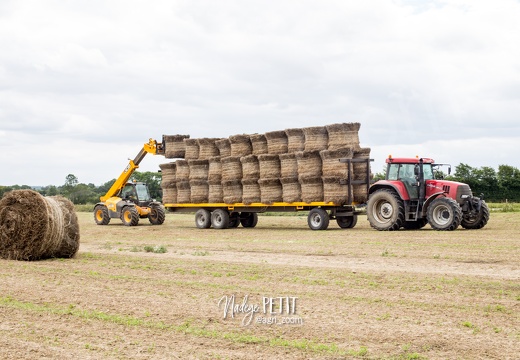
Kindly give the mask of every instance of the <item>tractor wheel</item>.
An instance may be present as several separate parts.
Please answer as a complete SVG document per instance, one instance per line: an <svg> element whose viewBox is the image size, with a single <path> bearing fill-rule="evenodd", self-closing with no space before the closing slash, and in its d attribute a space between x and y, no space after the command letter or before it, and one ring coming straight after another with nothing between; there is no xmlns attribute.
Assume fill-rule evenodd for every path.
<svg viewBox="0 0 520 360"><path fill-rule="evenodd" d="M343 229L354 228L357 223L357 215L352 215L354 216L344 216L338 217L337 216L336 221L339 227Z"/></svg>
<svg viewBox="0 0 520 360"><path fill-rule="evenodd" d="M422 218L415 221L406 221L404 222L402 227L406 230L416 230L421 229L428 223L427 219L423 218Z"/></svg>
<svg viewBox="0 0 520 360"><path fill-rule="evenodd" d="M229 227L230 222L230 218L229 213L227 210L223 209L215 209L211 214L211 223L214 229L225 229Z"/></svg>
<svg viewBox="0 0 520 360"><path fill-rule="evenodd" d="M164 223L165 219L165 211L163 207L161 206L152 206L151 209L150 213L148 216L149 222L153 225L161 225Z"/></svg>
<svg viewBox="0 0 520 360"><path fill-rule="evenodd" d="M384 189L380 189L370 195L367 205L367 217L372 228L381 231L391 231L398 230L405 222L405 214L404 205L398 194L391 190Z"/></svg>
<svg viewBox="0 0 520 360"><path fill-rule="evenodd" d="M481 206L479 213L475 215L471 214L464 214L461 222L461 226L466 229L480 229L484 227L487 223L489 219L490 215L489 209L486 203L483 200Z"/></svg>
<svg viewBox="0 0 520 360"><path fill-rule="evenodd" d="M100 204L95 206L94 211L94 219L97 225L105 225L109 224L110 220L110 219L107 207L103 205Z"/></svg>
<svg viewBox="0 0 520 360"><path fill-rule="evenodd" d="M329 219L329 215L324 209L320 208L314 208L309 212L308 219L308 226L313 230L325 230L328 228L330 217Z"/></svg>
<svg viewBox="0 0 520 360"><path fill-rule="evenodd" d="M121 219L124 225L127 226L135 226L138 224L139 220L139 214L136 208L132 206L125 206L122 210L121 215Z"/></svg>
<svg viewBox="0 0 520 360"><path fill-rule="evenodd" d="M258 217L257 213L253 212L242 212L240 218L240 222L244 228L253 228L257 225L258 221Z"/></svg>
<svg viewBox="0 0 520 360"><path fill-rule="evenodd" d="M231 212L229 218L229 228L237 228L240 224L240 213L236 212Z"/></svg>
<svg viewBox="0 0 520 360"><path fill-rule="evenodd" d="M204 209L200 209L196 212L195 217L195 223L197 228L202 229L207 229L211 227L211 214L208 210Z"/></svg>
<svg viewBox="0 0 520 360"><path fill-rule="evenodd" d="M443 197L439 197L430 204L427 211L427 220L434 230L449 231L455 230L460 225L462 218L462 212L458 203L454 199Z"/></svg>

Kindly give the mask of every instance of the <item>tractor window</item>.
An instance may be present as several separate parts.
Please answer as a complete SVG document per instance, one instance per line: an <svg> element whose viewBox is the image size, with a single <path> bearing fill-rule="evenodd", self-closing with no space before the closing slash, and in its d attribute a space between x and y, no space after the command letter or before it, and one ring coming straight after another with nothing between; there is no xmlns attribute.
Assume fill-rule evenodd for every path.
<svg viewBox="0 0 520 360"><path fill-rule="evenodd" d="M433 171L432 168L431 164L424 164L423 166L424 178L425 180L429 180L434 179Z"/></svg>
<svg viewBox="0 0 520 360"><path fill-rule="evenodd" d="M136 188L139 200L140 201L146 201L150 200L150 196L146 184L136 184L135 188Z"/></svg>
<svg viewBox="0 0 520 360"><path fill-rule="evenodd" d="M396 180L398 179L398 175L399 165L397 164L390 164L388 168L387 175L387 180Z"/></svg>
<svg viewBox="0 0 520 360"><path fill-rule="evenodd" d="M415 164L390 164L387 175L387 180L397 180L405 178L408 179L415 179L414 168L415 170Z"/></svg>
<svg viewBox="0 0 520 360"><path fill-rule="evenodd" d="M121 192L121 198L125 199L126 198L133 198L135 199L137 195L135 191L135 189L133 185L125 185Z"/></svg>

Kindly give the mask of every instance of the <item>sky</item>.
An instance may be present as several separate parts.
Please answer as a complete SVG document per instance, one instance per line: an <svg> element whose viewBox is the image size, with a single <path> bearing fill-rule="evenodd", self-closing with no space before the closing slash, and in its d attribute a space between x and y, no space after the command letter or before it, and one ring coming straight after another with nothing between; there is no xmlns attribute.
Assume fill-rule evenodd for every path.
<svg viewBox="0 0 520 360"><path fill-rule="evenodd" d="M118 176L150 138L161 140L162 135L189 134L192 138L217 137L359 121L361 146L371 148L372 172L382 172L386 157L433 157L438 163L467 164L474 167L508 165L520 168L518 152L520 141L520 45L520 2L516 0L391 1L305 0L184 0L112 0L1 0L0 9L0 185L64 185L67 174L74 174L81 183L100 185ZM171 159L149 155L142 162L139 171L153 171Z"/></svg>

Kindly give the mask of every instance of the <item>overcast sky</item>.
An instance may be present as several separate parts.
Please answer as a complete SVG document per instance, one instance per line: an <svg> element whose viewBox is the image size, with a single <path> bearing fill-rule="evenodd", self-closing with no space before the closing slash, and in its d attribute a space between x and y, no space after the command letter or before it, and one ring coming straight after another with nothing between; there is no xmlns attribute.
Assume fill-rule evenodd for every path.
<svg viewBox="0 0 520 360"><path fill-rule="evenodd" d="M163 134L190 134L192 138L215 137L359 121L361 146L372 148L373 172L381 172L387 155L433 157L436 161L455 165L465 163L474 167L508 165L519 167L520 113L520 2L511 0L398 1L212 0L98 1L0 0L0 185L62 185L68 173L76 175L80 182L99 185L118 176L149 138L161 139ZM155 171L160 163L171 161L151 154L143 160L140 171Z"/></svg>

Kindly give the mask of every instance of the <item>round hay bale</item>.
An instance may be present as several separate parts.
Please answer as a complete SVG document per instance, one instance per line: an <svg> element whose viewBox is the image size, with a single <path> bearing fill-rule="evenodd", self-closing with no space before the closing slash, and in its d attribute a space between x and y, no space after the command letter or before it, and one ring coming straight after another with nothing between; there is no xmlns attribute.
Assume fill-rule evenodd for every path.
<svg viewBox="0 0 520 360"><path fill-rule="evenodd" d="M190 203L191 199L191 190L189 181L182 180L184 181L177 181L176 185L177 191L177 202L180 203Z"/></svg>
<svg viewBox="0 0 520 360"><path fill-rule="evenodd" d="M188 160L197 160L199 156L199 148L198 139L184 139L185 147L186 145L185 159Z"/></svg>
<svg viewBox="0 0 520 360"><path fill-rule="evenodd" d="M259 176L260 176L259 163L258 159L256 155L247 155L249 156L241 157L240 159L242 166L242 178L245 179L251 179L258 180Z"/></svg>
<svg viewBox="0 0 520 360"><path fill-rule="evenodd" d="M209 161L207 160L190 160L188 161L189 167L189 180L206 180L207 182L209 170Z"/></svg>
<svg viewBox="0 0 520 360"><path fill-rule="evenodd" d="M202 139L198 139L199 151L198 158L202 160L206 160L210 158L215 156L219 156L219 150L216 145L215 142L220 139L216 138L200 138Z"/></svg>
<svg viewBox="0 0 520 360"><path fill-rule="evenodd" d="M176 180L177 182L182 181L188 181L189 179L189 164L187 160L178 160L175 162L176 166Z"/></svg>
<svg viewBox="0 0 520 360"><path fill-rule="evenodd" d="M259 184L257 179L243 179L242 182L243 191L242 202L247 205L251 204L252 203L257 203L261 201L260 190Z"/></svg>
<svg viewBox="0 0 520 360"><path fill-rule="evenodd" d="M300 176L299 181L301 185L301 197L302 201L307 203L314 202L323 202L323 182L321 177L304 176Z"/></svg>
<svg viewBox="0 0 520 360"><path fill-rule="evenodd" d="M326 127L328 135L328 149L332 150L344 148L350 148L357 149L360 147L359 136L358 131L359 133L360 123L340 123L336 124L328 125Z"/></svg>
<svg viewBox="0 0 520 360"><path fill-rule="evenodd" d="M222 182L223 193L223 197L224 203L230 204L235 203L242 203L242 185L241 180L229 180Z"/></svg>
<svg viewBox="0 0 520 360"><path fill-rule="evenodd" d="M250 138L252 146L252 154L255 155L267 154L268 152L267 142L266 137L264 134L254 134L250 136Z"/></svg>
<svg viewBox="0 0 520 360"><path fill-rule="evenodd" d="M337 205L343 205L347 203L349 193L348 195L349 188L347 184L343 185L340 183L342 178L333 176L334 177L323 177L323 192L324 202L331 202Z"/></svg>
<svg viewBox="0 0 520 360"><path fill-rule="evenodd" d="M173 186L168 188L164 188L162 191L162 203L165 204L173 204L177 203L177 190L176 186Z"/></svg>
<svg viewBox="0 0 520 360"><path fill-rule="evenodd" d="M322 173L322 162L320 154L318 150L308 151L299 152L295 153L297 161L298 173L299 176L308 177L321 177Z"/></svg>
<svg viewBox="0 0 520 360"><path fill-rule="evenodd" d="M240 157L231 156L229 157L221 158L222 174L222 181L227 181L236 180L240 181L242 178L242 165L240 161Z"/></svg>
<svg viewBox="0 0 520 360"><path fill-rule="evenodd" d="M161 188L164 189L169 188L173 186L175 186L176 176L176 163L174 162L169 162L171 163L160 164L159 166L161 170Z"/></svg>
<svg viewBox="0 0 520 360"><path fill-rule="evenodd" d="M352 163L353 180L367 180L367 170L369 170L369 165L365 162L361 163ZM370 159L370 154L371 148L361 148L353 151L353 159ZM371 174L368 176L371 177Z"/></svg>
<svg viewBox="0 0 520 360"><path fill-rule="evenodd" d="M235 135L229 137L230 144L231 150L231 156L240 157L250 155L252 154L252 146L250 136L245 134L241 134Z"/></svg>
<svg viewBox="0 0 520 360"><path fill-rule="evenodd" d="M209 189L208 200L209 203L223 203L223 187L221 181L209 180L211 181L208 181L209 185Z"/></svg>
<svg viewBox="0 0 520 360"><path fill-rule="evenodd" d="M288 152L288 139L286 134L283 130L281 131L274 131L265 133L265 135L267 142L268 154L278 155L283 154Z"/></svg>
<svg viewBox="0 0 520 360"><path fill-rule="evenodd" d="M220 182L222 178L222 171L221 158L218 156L213 157L209 158L208 181L215 181Z"/></svg>
<svg viewBox="0 0 520 360"><path fill-rule="evenodd" d="M317 150L319 151L328 149L328 134L327 130L325 126L319 126L321 127L316 127L302 128L305 136L305 146L304 151L313 151Z"/></svg>
<svg viewBox="0 0 520 360"><path fill-rule="evenodd" d="M288 140L288 151L289 153L293 152L304 151L305 149L305 136L302 128L296 128L294 129L287 129L285 130Z"/></svg>
<svg viewBox="0 0 520 360"><path fill-rule="evenodd" d="M219 155L221 158L231 156L231 148L230 141L227 137L222 139L218 140L215 141L215 145L216 145L219 151Z"/></svg>
<svg viewBox="0 0 520 360"><path fill-rule="evenodd" d="M286 153L288 154L283 154L279 155L281 171L281 177L283 178L288 177L286 178L296 177L297 179L298 173L298 168L297 161L295 153Z"/></svg>
<svg viewBox="0 0 520 360"><path fill-rule="evenodd" d="M67 199L61 196L45 197L33 190L14 190L5 194L0 201L0 258L16 260L37 260L51 258L70 258L75 256L79 247L80 234L78 220L72 203Z"/></svg>
<svg viewBox="0 0 520 360"><path fill-rule="evenodd" d="M283 200L282 186L279 178L272 178L270 179L259 179L258 182L260 188L261 202L267 204L271 204L275 202L282 202Z"/></svg>
<svg viewBox="0 0 520 360"><path fill-rule="evenodd" d="M165 158L184 158L186 149L185 145L184 140L190 137L189 135L164 135L163 140L165 148L165 155L164 153Z"/></svg>
<svg viewBox="0 0 520 360"><path fill-rule="evenodd" d="M282 189L283 195L283 201L288 203L297 202L301 202L301 186L299 182L297 177L287 177L285 178L281 178Z"/></svg>
<svg viewBox="0 0 520 360"><path fill-rule="evenodd" d="M190 195L191 203L204 203L208 202L209 192L209 185L207 180L195 179L197 180L190 180L189 185L190 183Z"/></svg>
<svg viewBox="0 0 520 360"><path fill-rule="evenodd" d="M338 160L344 158L353 158L353 152L351 148L342 148L344 149L330 150L324 150L320 151L320 155L322 160L322 175L325 177L341 177L345 180L348 176L348 163L342 163Z"/></svg>
<svg viewBox="0 0 520 360"><path fill-rule="evenodd" d="M271 178L280 178L281 174L281 170L280 161L279 155L269 154L258 155L259 168L260 174L260 178L266 179Z"/></svg>

